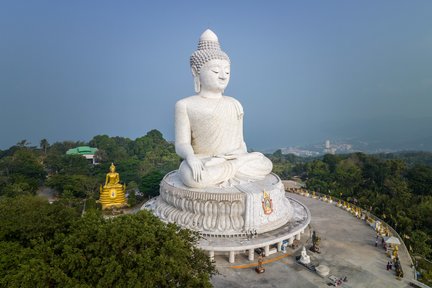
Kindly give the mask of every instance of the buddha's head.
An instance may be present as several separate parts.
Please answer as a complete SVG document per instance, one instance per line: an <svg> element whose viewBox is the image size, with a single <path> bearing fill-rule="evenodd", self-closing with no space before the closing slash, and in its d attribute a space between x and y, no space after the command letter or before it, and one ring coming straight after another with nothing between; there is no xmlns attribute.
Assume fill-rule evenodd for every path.
<svg viewBox="0 0 432 288"><path fill-rule="evenodd" d="M110 172L113 173L115 172L116 168L114 164L112 163L110 167Z"/></svg>
<svg viewBox="0 0 432 288"><path fill-rule="evenodd" d="M202 87L208 90L216 92L223 92L227 86L230 78L230 60L227 54L221 50L217 36L211 30L207 29L201 36L198 45L198 50L193 53L190 58L190 63L193 76L194 76L195 92L199 93Z"/></svg>

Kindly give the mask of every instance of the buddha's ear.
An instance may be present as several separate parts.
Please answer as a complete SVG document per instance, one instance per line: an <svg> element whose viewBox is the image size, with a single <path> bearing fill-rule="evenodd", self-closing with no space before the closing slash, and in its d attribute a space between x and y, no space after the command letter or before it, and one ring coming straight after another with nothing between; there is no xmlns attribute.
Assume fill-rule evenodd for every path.
<svg viewBox="0 0 432 288"><path fill-rule="evenodd" d="M199 93L200 91L200 87L201 89L200 84L199 75L196 70L192 67L191 69L194 79L194 89L196 93Z"/></svg>

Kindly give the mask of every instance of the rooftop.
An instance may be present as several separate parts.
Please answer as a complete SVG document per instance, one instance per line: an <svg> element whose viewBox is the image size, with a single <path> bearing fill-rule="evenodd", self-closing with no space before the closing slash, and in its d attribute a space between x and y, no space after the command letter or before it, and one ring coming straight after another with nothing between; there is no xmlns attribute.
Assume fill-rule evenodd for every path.
<svg viewBox="0 0 432 288"><path fill-rule="evenodd" d="M87 146L82 146L74 148L68 150L66 153L68 155L94 155L98 149L96 148L91 147Z"/></svg>

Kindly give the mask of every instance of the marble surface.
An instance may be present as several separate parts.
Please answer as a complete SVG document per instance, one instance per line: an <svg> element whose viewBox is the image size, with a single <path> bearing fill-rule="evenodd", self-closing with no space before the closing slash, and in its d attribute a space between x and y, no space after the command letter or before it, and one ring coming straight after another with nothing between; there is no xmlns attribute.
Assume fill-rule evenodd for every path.
<svg viewBox="0 0 432 288"><path fill-rule="evenodd" d="M308 256L306 250L305 246L303 246L301 254L301 258L299 259L299 263L300 262L304 264L309 264L311 262L309 254Z"/></svg>
<svg viewBox="0 0 432 288"><path fill-rule="evenodd" d="M253 233L263 233L276 229L285 224L292 218L299 217L295 212L290 202L285 196L283 185L277 175L269 174L263 180L241 184L230 187L190 188L183 184L177 171L173 171L165 176L161 184L159 197L151 203L147 203L143 207L151 210L160 218L168 222L173 222L179 225L199 232L206 235L238 236ZM268 210L265 209L265 196L268 197Z"/></svg>
<svg viewBox="0 0 432 288"><path fill-rule="evenodd" d="M294 199L286 197L293 209L293 217L287 222L279 228L257 235L257 237L204 237L200 241L199 245L202 249L210 251L230 251L234 250L239 251L266 246L285 240L292 238L296 235L298 235L307 228L311 220L311 216L310 212L306 206Z"/></svg>

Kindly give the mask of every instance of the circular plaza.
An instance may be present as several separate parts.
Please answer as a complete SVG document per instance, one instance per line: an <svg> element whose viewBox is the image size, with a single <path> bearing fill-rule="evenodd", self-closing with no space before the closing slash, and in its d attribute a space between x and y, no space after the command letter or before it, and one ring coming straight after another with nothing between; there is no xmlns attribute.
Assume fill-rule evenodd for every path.
<svg viewBox="0 0 432 288"><path fill-rule="evenodd" d="M414 270L411 266L410 257L403 245L399 248L399 256L405 276L399 280L395 277L395 270L386 271L386 264L390 259L381 245L375 248L376 232L363 220L359 219L348 212L331 203L293 193L286 193L290 199L298 200L306 206L312 215L310 224L300 241L300 245L295 249L288 247L286 253L278 252L264 258L265 273L259 275L254 271L258 261L250 261L247 255L238 254L235 265L228 263L226 255L216 255L215 259L217 268L220 274L212 277L212 284L216 287L328 287L334 283L334 279L346 277L347 281L339 287L408 287L411 282L416 282L414 278ZM303 245L307 247L311 246L311 233L313 229L321 238L320 253L314 253L308 250L312 263L326 265L330 270L329 276L321 277L316 273L310 271L296 262L295 257L299 255Z"/></svg>

